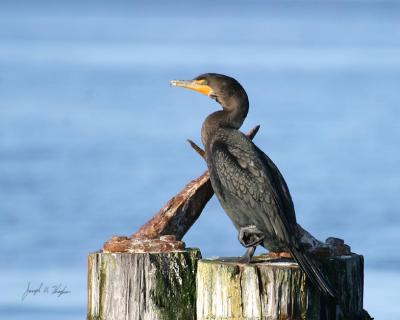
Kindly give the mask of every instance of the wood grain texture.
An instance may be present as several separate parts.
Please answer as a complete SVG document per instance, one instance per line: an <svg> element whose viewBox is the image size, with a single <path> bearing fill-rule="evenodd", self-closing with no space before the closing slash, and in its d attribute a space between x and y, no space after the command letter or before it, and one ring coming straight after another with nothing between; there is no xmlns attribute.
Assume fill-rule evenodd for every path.
<svg viewBox="0 0 400 320"><path fill-rule="evenodd" d="M204 207L213 195L214 193L210 183L208 170L206 172L186 185L179 193L169 200L167 204L135 233L131 236L134 238L141 238L150 239L157 238L164 235L175 235L178 240L182 239L183 237L200 215Z"/></svg>
<svg viewBox="0 0 400 320"><path fill-rule="evenodd" d="M278 320L288 319L327 320L364 319L363 302L363 256L353 254L349 256L333 257L325 260L322 267L338 292L338 301L333 301L324 297L307 281L305 275L295 262L287 261L270 261L260 257L256 257L258 262L249 264L238 263L236 259L226 259L200 260L198 265L197 282L197 320L225 319L258 320Z"/></svg>
<svg viewBox="0 0 400 320"><path fill-rule="evenodd" d="M196 249L188 249L183 251L156 253L91 253L88 258L88 320L167 320L172 319L190 320L196 318L195 307L195 301L196 287L195 280L197 268L197 262L201 257L200 251Z"/></svg>

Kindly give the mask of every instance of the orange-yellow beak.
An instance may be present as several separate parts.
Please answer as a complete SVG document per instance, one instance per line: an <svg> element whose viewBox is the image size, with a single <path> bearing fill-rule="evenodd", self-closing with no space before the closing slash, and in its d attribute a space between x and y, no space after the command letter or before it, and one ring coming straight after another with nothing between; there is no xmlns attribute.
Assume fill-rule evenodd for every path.
<svg viewBox="0 0 400 320"><path fill-rule="evenodd" d="M212 93L212 89L211 87L207 85L205 80L173 80L169 83L173 86L181 87L193 90L206 95L208 96Z"/></svg>

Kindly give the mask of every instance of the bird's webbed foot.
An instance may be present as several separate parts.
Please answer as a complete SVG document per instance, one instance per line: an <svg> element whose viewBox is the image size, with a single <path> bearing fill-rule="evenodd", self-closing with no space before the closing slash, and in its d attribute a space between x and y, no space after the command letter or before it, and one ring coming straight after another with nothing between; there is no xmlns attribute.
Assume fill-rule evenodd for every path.
<svg viewBox="0 0 400 320"><path fill-rule="evenodd" d="M255 247L261 243L262 243L265 237L264 233L257 228L256 226L252 225L244 227L243 227L239 229L238 239L241 244L245 247L248 248Z"/></svg>

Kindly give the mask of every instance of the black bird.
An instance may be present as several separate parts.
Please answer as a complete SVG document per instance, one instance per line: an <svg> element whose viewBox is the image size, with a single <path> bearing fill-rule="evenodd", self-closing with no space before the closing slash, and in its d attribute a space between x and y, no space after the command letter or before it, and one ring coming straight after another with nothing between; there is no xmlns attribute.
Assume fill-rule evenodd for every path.
<svg viewBox="0 0 400 320"><path fill-rule="evenodd" d="M297 225L294 207L286 182L277 167L268 156L264 153L245 135L239 130L248 113L249 105L248 97L244 89L235 79L221 74L209 73L198 76L193 80L171 80L172 85L191 89L206 95L215 100L222 106L222 110L210 114L203 123L201 134L212 186L222 206L239 232L239 240L247 249L244 260L250 261L258 244L273 252L280 252L289 251L314 285L325 295L334 297L335 294L329 283L314 261L302 248L296 232Z"/></svg>

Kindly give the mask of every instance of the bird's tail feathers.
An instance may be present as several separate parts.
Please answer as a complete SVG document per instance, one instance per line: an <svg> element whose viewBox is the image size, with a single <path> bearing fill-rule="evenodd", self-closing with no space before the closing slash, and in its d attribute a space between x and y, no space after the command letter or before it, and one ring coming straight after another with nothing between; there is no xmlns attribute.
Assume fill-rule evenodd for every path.
<svg viewBox="0 0 400 320"><path fill-rule="evenodd" d="M334 298L336 297L336 293L330 284L326 277L318 267L313 259L306 254L300 251L297 248L293 247L289 249L292 255L300 266L301 268L306 274L309 279L313 284L315 286L325 295Z"/></svg>

